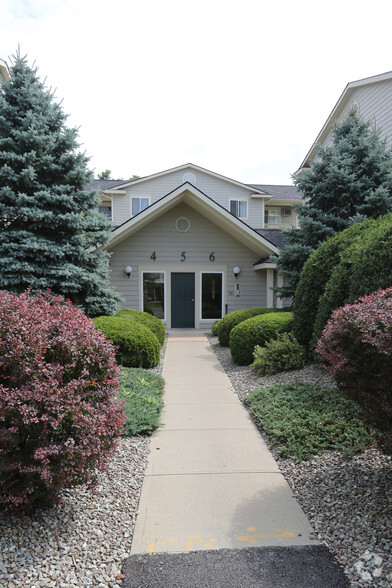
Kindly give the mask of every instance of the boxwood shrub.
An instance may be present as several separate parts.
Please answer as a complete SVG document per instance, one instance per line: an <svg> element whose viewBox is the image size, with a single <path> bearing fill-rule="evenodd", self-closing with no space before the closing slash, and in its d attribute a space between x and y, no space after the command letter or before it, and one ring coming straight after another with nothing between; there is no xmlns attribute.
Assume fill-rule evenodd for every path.
<svg viewBox="0 0 392 588"><path fill-rule="evenodd" d="M272 308L254 307L251 308L234 311L224 316L218 323L217 332L220 345L225 346L229 346L230 342L230 335L233 328L242 322L252 317L264 314L278 312L278 310Z"/></svg>
<svg viewBox="0 0 392 588"><path fill-rule="evenodd" d="M128 367L137 367L150 368L158 365L160 358L160 345L156 336L149 328L137 321L115 316L101 316L93 319L96 328L100 330L113 342L116 347L116 360L122 365Z"/></svg>
<svg viewBox="0 0 392 588"><path fill-rule="evenodd" d="M0 291L0 506L19 511L53 504L61 490L92 480L96 469L104 469L121 433L124 420L123 405L115 400L118 394L118 373L113 346L85 315L69 302L48 293L31 296L26 292L20 295Z"/></svg>
<svg viewBox="0 0 392 588"><path fill-rule="evenodd" d="M254 350L256 345L263 347L267 341L276 337L280 333L288 332L292 331L293 325L293 312L274 312L256 316L246 320L234 327L231 333L230 340L230 350L234 362L240 365L248 365L252 363Z"/></svg>
<svg viewBox="0 0 392 588"><path fill-rule="evenodd" d="M156 336L162 348L165 341L166 335L166 331L161 320L158 318L148 313L142 311L130 309L121 309L117 311L115 316L131 319L136 321L144 325L150 329Z"/></svg>

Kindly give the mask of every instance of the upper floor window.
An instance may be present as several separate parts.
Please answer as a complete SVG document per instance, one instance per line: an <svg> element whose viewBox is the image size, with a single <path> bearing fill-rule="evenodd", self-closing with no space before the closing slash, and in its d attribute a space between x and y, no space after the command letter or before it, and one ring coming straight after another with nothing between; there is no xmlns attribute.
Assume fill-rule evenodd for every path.
<svg viewBox="0 0 392 588"><path fill-rule="evenodd" d="M150 203L150 201L149 197L132 197L132 217L148 207Z"/></svg>
<svg viewBox="0 0 392 588"><path fill-rule="evenodd" d="M112 220L112 209L111 202L105 201L98 206L98 212L107 216L109 220Z"/></svg>
<svg viewBox="0 0 392 588"><path fill-rule="evenodd" d="M238 218L243 219L243 218L247 218L247 201L245 200L230 200L230 212Z"/></svg>
<svg viewBox="0 0 392 588"><path fill-rule="evenodd" d="M274 225L278 225L282 222L281 221L280 211L276 209L273 209L269 210L265 210L265 224Z"/></svg>

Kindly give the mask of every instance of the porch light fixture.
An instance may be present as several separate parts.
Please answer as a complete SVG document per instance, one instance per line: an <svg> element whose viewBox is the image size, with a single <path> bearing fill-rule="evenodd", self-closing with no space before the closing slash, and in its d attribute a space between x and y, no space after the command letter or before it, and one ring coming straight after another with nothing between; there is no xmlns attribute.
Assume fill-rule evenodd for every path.
<svg viewBox="0 0 392 588"><path fill-rule="evenodd" d="M237 279L239 274L240 274L241 270L240 267L236 266L233 268L233 272L235 279Z"/></svg>
<svg viewBox="0 0 392 588"><path fill-rule="evenodd" d="M125 270L124 270L128 278L129 279L132 273L132 268L133 270L132 266L129 266L129 265L125 267Z"/></svg>

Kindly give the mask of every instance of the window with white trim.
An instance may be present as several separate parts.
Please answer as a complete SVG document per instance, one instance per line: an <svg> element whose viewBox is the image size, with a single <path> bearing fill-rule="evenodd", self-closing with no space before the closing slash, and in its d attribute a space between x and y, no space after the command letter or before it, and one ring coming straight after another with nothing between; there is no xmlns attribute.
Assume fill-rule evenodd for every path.
<svg viewBox="0 0 392 588"><path fill-rule="evenodd" d="M281 224L281 220L280 211L277 209L266 209L265 212L265 224L272 225L277 225Z"/></svg>
<svg viewBox="0 0 392 588"><path fill-rule="evenodd" d="M220 319L223 315L223 272L201 272L201 319Z"/></svg>
<svg viewBox="0 0 392 588"><path fill-rule="evenodd" d="M139 213L148 207L150 203L150 198L148 197L132 197L131 207L131 211L132 215L133 216Z"/></svg>
<svg viewBox="0 0 392 588"><path fill-rule="evenodd" d="M143 302L143 311L153 315L160 319L165 319L165 272L142 272Z"/></svg>
<svg viewBox="0 0 392 588"><path fill-rule="evenodd" d="M247 218L247 204L248 204L246 200L230 200L229 204L230 206L230 212L238 218L242 219Z"/></svg>
<svg viewBox="0 0 392 588"><path fill-rule="evenodd" d="M102 200L99 205L98 208L98 212L105 215L111 222L112 220L112 204L111 200Z"/></svg>

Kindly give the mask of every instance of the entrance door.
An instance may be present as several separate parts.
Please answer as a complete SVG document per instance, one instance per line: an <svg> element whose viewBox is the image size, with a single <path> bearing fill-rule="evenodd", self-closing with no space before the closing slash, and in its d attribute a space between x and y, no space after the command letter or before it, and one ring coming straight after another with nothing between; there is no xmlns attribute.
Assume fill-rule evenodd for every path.
<svg viewBox="0 0 392 588"><path fill-rule="evenodd" d="M171 328L194 328L195 302L195 273L171 273Z"/></svg>

